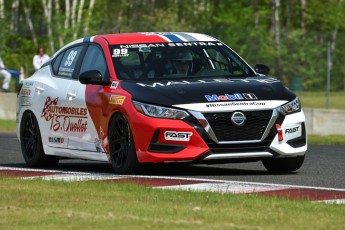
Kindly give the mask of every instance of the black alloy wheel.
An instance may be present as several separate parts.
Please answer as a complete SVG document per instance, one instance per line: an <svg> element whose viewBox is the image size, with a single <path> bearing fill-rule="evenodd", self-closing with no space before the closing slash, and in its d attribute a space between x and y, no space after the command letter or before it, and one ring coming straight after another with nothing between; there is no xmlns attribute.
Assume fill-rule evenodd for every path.
<svg viewBox="0 0 345 230"><path fill-rule="evenodd" d="M43 148L40 130L38 124L37 120L32 112L26 112L23 116L20 129L20 138L21 144L22 154L26 163L30 167L55 167L58 163L60 159L55 156L49 156L45 155Z"/></svg>
<svg viewBox="0 0 345 230"><path fill-rule="evenodd" d="M120 113L116 113L112 119L110 123L108 135L109 143L109 149L111 162L113 170L117 173L122 174L131 174L137 171L139 167L139 165L136 154L135 149L134 142L130 127L125 117Z"/></svg>

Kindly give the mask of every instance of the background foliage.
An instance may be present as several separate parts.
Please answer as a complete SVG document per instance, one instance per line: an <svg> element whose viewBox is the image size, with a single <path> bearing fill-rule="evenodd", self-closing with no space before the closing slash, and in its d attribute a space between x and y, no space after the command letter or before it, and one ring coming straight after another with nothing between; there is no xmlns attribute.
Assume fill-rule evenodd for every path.
<svg viewBox="0 0 345 230"><path fill-rule="evenodd" d="M184 31L205 33L222 40L240 54L252 66L256 63L265 63L271 67L271 75L281 79L287 84L301 81L304 90L325 90L327 70L331 70L331 91L345 90L345 61L344 50L345 8L343 0L245 0L238 1L226 0L135 0L13 0L0 0L0 54L8 68L15 69L24 66L27 74L33 73L32 58L39 46L44 46L50 56L64 45L78 38L97 34L140 31ZM331 58L327 58L327 51L330 51Z"/></svg>

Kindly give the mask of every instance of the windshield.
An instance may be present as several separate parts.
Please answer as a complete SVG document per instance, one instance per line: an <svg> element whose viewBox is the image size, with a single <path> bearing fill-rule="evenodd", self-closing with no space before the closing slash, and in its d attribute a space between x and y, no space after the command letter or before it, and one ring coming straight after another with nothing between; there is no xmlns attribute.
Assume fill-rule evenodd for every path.
<svg viewBox="0 0 345 230"><path fill-rule="evenodd" d="M159 79L167 79L200 78L228 77L238 78L251 76L255 75L251 68L236 54L220 42L190 42L186 43L161 43L139 44L115 45L110 46L114 66L118 78L124 80L137 80L141 81Z"/></svg>

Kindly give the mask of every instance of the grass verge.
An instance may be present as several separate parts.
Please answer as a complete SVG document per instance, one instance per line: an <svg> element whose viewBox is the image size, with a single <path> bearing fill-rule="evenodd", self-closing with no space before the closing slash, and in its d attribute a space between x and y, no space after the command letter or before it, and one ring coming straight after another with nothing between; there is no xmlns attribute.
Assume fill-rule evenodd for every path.
<svg viewBox="0 0 345 230"><path fill-rule="evenodd" d="M68 182L33 180L24 180L7 177L0 177L0 228L5 229L9 227L17 229L59 229L63 228L74 229L187 229L334 229L340 229L344 227L343 215L345 211L345 205L314 203L308 201L292 201L280 198L271 198L255 195L239 195L198 192L172 191L143 187L127 183L105 183L101 181L72 183Z"/></svg>
<svg viewBox="0 0 345 230"><path fill-rule="evenodd" d="M301 99L302 108L321 108L325 109L326 107L326 102L327 98L325 92L296 92L297 96ZM331 92L330 97L330 109L337 109L344 110L345 108L345 99L344 101L345 96L345 92Z"/></svg>
<svg viewBox="0 0 345 230"><path fill-rule="evenodd" d="M14 120L6 120L0 119L0 131L13 131L13 133L16 129L16 121Z"/></svg>

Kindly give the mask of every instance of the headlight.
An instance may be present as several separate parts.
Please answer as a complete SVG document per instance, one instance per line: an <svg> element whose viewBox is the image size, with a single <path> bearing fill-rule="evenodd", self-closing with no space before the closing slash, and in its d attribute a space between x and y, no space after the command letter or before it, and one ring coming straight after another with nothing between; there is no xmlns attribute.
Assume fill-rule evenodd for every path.
<svg viewBox="0 0 345 230"><path fill-rule="evenodd" d="M287 103L283 105L278 108L280 113L284 115L290 114L292 113L299 112L301 111L301 107L300 102L298 97L295 98L295 99L290 102Z"/></svg>
<svg viewBox="0 0 345 230"><path fill-rule="evenodd" d="M133 103L138 112L151 117L161 118L172 119L183 119L189 116L189 115L186 111L175 109L158 106L142 103L135 101L133 101Z"/></svg>

